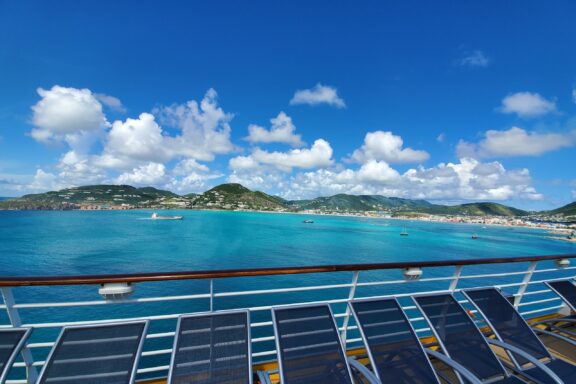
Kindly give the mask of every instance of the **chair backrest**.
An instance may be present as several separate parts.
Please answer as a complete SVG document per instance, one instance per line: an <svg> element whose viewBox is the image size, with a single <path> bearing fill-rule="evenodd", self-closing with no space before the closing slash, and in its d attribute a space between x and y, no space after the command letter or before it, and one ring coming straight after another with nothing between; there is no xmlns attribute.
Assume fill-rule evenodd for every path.
<svg viewBox="0 0 576 384"><path fill-rule="evenodd" d="M0 329L0 384L4 383L8 374L8 372L14 362L17 355L23 347L31 332L31 328L9 328L7 329Z"/></svg>
<svg viewBox="0 0 576 384"><path fill-rule="evenodd" d="M444 353L462 365L482 380L506 374L505 369L489 346L482 334L465 310L451 294L436 294L432 295L415 296L414 300L428 322Z"/></svg>
<svg viewBox="0 0 576 384"><path fill-rule="evenodd" d="M538 359L551 357L549 353L540 340L523 318L516 310L510 302L495 288L483 288L464 291L465 296L476 306L490 327L500 340L517 347L523 350ZM523 366L529 361L518 355L513 355L511 357L516 359L516 362Z"/></svg>
<svg viewBox="0 0 576 384"><path fill-rule="evenodd" d="M328 304L299 306L272 308L281 379L281 384L302 384L306 383L325 384L352 384L352 375L343 350L334 317Z"/></svg>
<svg viewBox="0 0 576 384"><path fill-rule="evenodd" d="M251 345L249 315L248 310L236 310L179 316L169 372L168 383L173 384L196 383L209 384L213 383L232 384L252 384Z"/></svg>
<svg viewBox="0 0 576 384"><path fill-rule="evenodd" d="M439 383L439 380L408 318L395 298L367 300L352 301L351 306L355 318L367 348L371 364L378 378L384 383L396 383L407 382L423 384L428 383Z"/></svg>
<svg viewBox="0 0 576 384"><path fill-rule="evenodd" d="M572 311L576 311L576 287L574 284L572 279L562 280L550 281L545 283L550 289L557 293L570 308Z"/></svg>
<svg viewBox="0 0 576 384"><path fill-rule="evenodd" d="M37 384L52 383L62 384L73 383L93 383L126 384L133 383L135 378L137 365L148 325L148 321L126 322L64 327L55 345L51 351L38 379Z"/></svg>

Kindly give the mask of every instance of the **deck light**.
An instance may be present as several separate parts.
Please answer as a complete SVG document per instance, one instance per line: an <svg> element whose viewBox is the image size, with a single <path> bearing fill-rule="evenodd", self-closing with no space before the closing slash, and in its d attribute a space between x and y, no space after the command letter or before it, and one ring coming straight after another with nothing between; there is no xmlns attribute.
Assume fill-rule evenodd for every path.
<svg viewBox="0 0 576 384"><path fill-rule="evenodd" d="M129 283L122 282L120 283L103 283L97 292L107 300L119 300L124 299L131 295L134 291L134 287Z"/></svg>
<svg viewBox="0 0 576 384"><path fill-rule="evenodd" d="M560 269L568 267L570 264L570 260L568 259L558 259L555 261L557 268L561 268Z"/></svg>
<svg viewBox="0 0 576 384"><path fill-rule="evenodd" d="M407 280L418 280L421 276L423 272L421 268L417 267L409 267L411 268L407 268L403 269L403 275L406 281Z"/></svg>

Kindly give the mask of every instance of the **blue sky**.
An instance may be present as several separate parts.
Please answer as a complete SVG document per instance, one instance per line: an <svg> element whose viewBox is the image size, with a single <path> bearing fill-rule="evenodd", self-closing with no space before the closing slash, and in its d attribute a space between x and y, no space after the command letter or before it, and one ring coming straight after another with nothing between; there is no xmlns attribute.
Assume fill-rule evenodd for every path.
<svg viewBox="0 0 576 384"><path fill-rule="evenodd" d="M380 194L445 202L496 201L527 209L548 209L576 200L576 34L572 25L576 4L569 1L456 2L302 1L279 2L73 1L0 1L0 196L14 196L87 184L124 183L138 186L151 185L181 193L200 192L223 182L240 182L248 187L289 198L306 198L339 193Z"/></svg>

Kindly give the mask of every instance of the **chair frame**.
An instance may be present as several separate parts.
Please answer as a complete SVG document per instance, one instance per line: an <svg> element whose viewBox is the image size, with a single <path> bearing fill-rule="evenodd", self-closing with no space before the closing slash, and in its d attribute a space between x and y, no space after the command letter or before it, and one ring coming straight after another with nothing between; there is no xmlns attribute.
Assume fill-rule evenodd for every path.
<svg viewBox="0 0 576 384"><path fill-rule="evenodd" d="M246 314L247 322L247 345L249 381L249 384L253 384L252 352L252 340L251 336L250 313L249 309L235 309L231 310L227 310L203 312L191 314L179 315L177 324L170 361L169 372L167 379L167 384L171 383L173 379L174 369L174 364L177 351L178 337L181 327L182 319L202 317L213 316L220 316L232 314Z"/></svg>
<svg viewBox="0 0 576 384"><path fill-rule="evenodd" d="M564 384L563 380L553 371L538 359L521 349L505 342L496 328L485 314L468 295L466 291L473 291L491 289L495 289L503 297L502 293L496 287L486 287L484 288L476 288L464 290L462 292L470 304L474 305L494 334L498 340L495 340L484 337L488 343L504 349L512 361L517 372L531 380L537 382L539 381L530 377L521 367L514 356L514 354L518 354L540 369L547 373L557 384ZM527 324L523 317L519 314L520 319L525 323L528 329L538 341L542 347L546 350L549 355L549 359L551 362L554 358L529 324ZM514 311L517 311L510 302L508 302Z"/></svg>
<svg viewBox="0 0 576 384"><path fill-rule="evenodd" d="M0 333L5 332L11 332L17 330L24 330L25 332L13 350L6 363L3 370L0 373L0 384L4 384L7 378L8 374L14 363L18 354L21 352L25 345L32 332L32 328L8 328L4 329L0 329Z"/></svg>
<svg viewBox="0 0 576 384"><path fill-rule="evenodd" d="M47 367L52 360L52 358L64 335L66 330L71 329L71 330L101 327L135 324L144 324L142 335L136 353L133 365L132 366L132 371L128 383L133 384L137 374L137 369L149 325L149 320L140 320L136 321L114 322L84 324L86 325L67 326L63 327L54 345L46 359L41 371L36 382L38 384L40 384L46 374Z"/></svg>
<svg viewBox="0 0 576 384"><path fill-rule="evenodd" d="M284 369L281 354L280 341L275 310L293 309L302 309L316 307L327 307L331 318L331 321L336 331L337 339L349 376L353 384L353 377L349 359L346 354L346 350L343 345L340 337L338 325L335 320L331 306L328 304L301 304L296 305L291 305L272 307L272 317L275 335L275 341L278 357L278 361L280 380L281 384L285 382L284 373ZM369 381L373 382L369 377Z"/></svg>
<svg viewBox="0 0 576 384"><path fill-rule="evenodd" d="M449 352L446 348L444 343L427 314L425 312L420 305L415 299L419 297L430 297L442 295L447 295L451 297L457 305L468 318L470 320L471 324L478 332L486 346L490 351L501 368L502 376L503 379L510 376L501 362L491 349L487 339L484 336L471 317L470 317L465 309L454 296L451 292L447 292L445 293L432 293L420 294L412 296L414 303L425 319L445 355L449 358L452 359ZM490 378L484 379L477 378L481 383L485 383L486 381L491 382L500 376L495 376ZM461 382L463 382L460 372L456 371L456 374Z"/></svg>

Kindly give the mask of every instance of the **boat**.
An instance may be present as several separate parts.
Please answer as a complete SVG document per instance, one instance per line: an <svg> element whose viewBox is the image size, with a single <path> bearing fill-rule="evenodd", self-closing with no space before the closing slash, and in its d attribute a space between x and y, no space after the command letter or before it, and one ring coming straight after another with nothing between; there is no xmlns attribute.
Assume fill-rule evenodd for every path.
<svg viewBox="0 0 576 384"><path fill-rule="evenodd" d="M310 224L315 222L312 220L303 220L303 223Z"/></svg>
<svg viewBox="0 0 576 384"><path fill-rule="evenodd" d="M400 231L400 236L407 236L409 235L406 229L406 227L404 227L402 231L401 233Z"/></svg>
<svg viewBox="0 0 576 384"><path fill-rule="evenodd" d="M150 218L152 220L182 220L183 218L183 216L168 216L158 215L157 213L153 213Z"/></svg>
<svg viewBox="0 0 576 384"><path fill-rule="evenodd" d="M473 239L478 239L478 235L475 233L473 233L471 237Z"/></svg>
<svg viewBox="0 0 576 384"><path fill-rule="evenodd" d="M353 324L353 314L345 304L379 298L397 298L400 307L405 309L418 337L426 347L436 348L438 343L429 329L419 307L414 306L415 295L438 294L454 294L457 299L464 299L462 289L496 286L501 287L524 317L532 322L561 316L564 310L561 299L542 282L574 277L576 253L559 255L505 257L476 259L450 259L383 263L294 266L275 268L170 271L108 275L52 276L0 276L0 290L3 298L0 302L0 326L2 330L26 327L32 330L21 360L13 364L11 375L15 383L33 383L44 363L43 359L54 346L58 330L64 326L87 327L121 322L130 319L131 323L146 320L150 322L137 367L136 382L142 384L166 384L169 367L166 363L173 350L176 321L181 315L203 316L209 313L219 314L223 308L236 310L249 315L248 328L254 330L250 345L251 366L254 372L272 372L272 382L278 383L278 356L271 312L288 301L304 307L319 303L331 307L348 354L362 360L366 355L366 348L358 327ZM47 290L49 298L29 293ZM290 275L290 284L286 285L286 275ZM426 291L418 281L426 282ZM58 291L60 285L67 285L64 290ZM483 317L478 311L473 317ZM192 292L190 286L199 287ZM464 308L472 308L468 302Z"/></svg>

